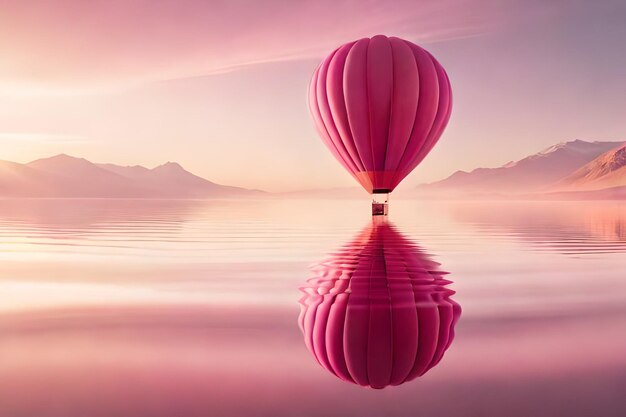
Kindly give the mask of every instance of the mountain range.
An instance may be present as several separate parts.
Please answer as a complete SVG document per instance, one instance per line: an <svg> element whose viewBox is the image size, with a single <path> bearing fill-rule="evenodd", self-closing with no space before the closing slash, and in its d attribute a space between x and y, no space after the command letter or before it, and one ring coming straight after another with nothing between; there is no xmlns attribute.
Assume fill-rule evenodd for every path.
<svg viewBox="0 0 626 417"><path fill-rule="evenodd" d="M169 162L151 169L140 166L122 166L111 164L97 164L81 158L61 154L49 158L39 159L26 164L4 161L0 161L0 197L65 198L69 197L82 198L228 198L258 196L266 193L260 191L217 184L188 172L179 163Z"/></svg>
<svg viewBox="0 0 626 417"><path fill-rule="evenodd" d="M626 143L575 140L557 144L540 152L495 168L477 168L470 172L458 171L443 180L419 186L412 193L401 192L398 196L415 197L415 192L420 195L441 196L459 198L499 197L565 199L626 199ZM37 160L24 164L0 160L0 198L161 198L165 199L208 198L236 198L272 196L267 192L217 184L191 173L175 162L168 162L151 169L141 166L125 166L93 163L85 159L62 154ZM359 198L366 193L356 187L283 193L274 196L285 198Z"/></svg>
<svg viewBox="0 0 626 417"><path fill-rule="evenodd" d="M620 187L626 187L626 144L622 142L610 142L574 140L557 144L540 152L495 168L478 168L468 172L459 170L444 180L419 186L417 190L422 193L431 193L463 197L472 196L527 196L548 195L566 197L568 193L575 193L577 198L584 198L584 193L593 191L595 196L624 195L624 190Z"/></svg>
<svg viewBox="0 0 626 417"><path fill-rule="evenodd" d="M620 146L601 155L597 158L578 169L557 183L557 188L564 190L587 191L626 186L626 144Z"/></svg>

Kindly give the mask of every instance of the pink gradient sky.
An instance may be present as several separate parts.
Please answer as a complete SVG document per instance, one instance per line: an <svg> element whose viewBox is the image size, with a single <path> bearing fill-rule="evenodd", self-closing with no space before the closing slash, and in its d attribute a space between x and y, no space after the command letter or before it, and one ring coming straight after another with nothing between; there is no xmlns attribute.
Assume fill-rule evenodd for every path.
<svg viewBox="0 0 626 417"><path fill-rule="evenodd" d="M567 139L625 140L626 60L623 44L626 37L626 6L622 0L586 1L493 0L357 1L328 0L291 2L277 1L92 1L65 0L57 2L3 1L0 16L0 158L22 162L63 152L97 161L151 166L174 159L193 172L220 183L267 189L272 191L354 185L352 178L334 161L317 137L306 106L307 85L314 67L330 50L343 42L379 33L401 36L424 46L437 57L449 73L456 102L449 127L431 156L406 179L404 187L440 178L458 169L498 165Z"/></svg>

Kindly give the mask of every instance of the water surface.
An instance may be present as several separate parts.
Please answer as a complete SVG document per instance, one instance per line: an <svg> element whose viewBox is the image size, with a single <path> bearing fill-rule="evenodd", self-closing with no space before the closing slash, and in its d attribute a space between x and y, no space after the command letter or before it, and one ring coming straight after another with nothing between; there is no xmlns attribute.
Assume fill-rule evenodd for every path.
<svg viewBox="0 0 626 417"><path fill-rule="evenodd" d="M626 204L617 202L438 202L392 201L389 223L402 240L400 247L362 237L373 227L367 201L152 201L130 200L0 200L0 417L159 416L481 416L626 415L623 388L626 384ZM331 271L364 271L363 265L393 264L395 268L372 266L378 277L411 277L430 301L449 293L463 310L453 328L454 340L444 345L415 378L399 377L397 360L380 367L399 346L415 343L402 354L412 356L429 325L404 324L408 332L384 330L405 340L376 345L375 356L355 345L351 368L360 382L380 371L399 384L376 390L343 378L336 368L320 366L320 351L311 350L298 324L303 291L313 280L342 292L344 281L328 286L319 268L339 252L344 255ZM436 320L440 336L449 335L451 315ZM424 285L424 271L437 271L437 286ZM375 323L387 309L380 313L367 312L367 323ZM365 297L368 304L385 284ZM366 365L358 368L358 358L367 358Z"/></svg>

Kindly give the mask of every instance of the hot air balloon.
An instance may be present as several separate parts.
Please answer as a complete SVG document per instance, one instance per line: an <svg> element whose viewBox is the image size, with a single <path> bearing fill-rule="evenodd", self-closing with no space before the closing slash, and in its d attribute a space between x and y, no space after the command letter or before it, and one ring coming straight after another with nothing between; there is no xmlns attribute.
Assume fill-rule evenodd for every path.
<svg viewBox="0 0 626 417"><path fill-rule="evenodd" d="M388 195L426 156L438 141L449 119L452 106L451 88L448 77L443 68L431 54L414 43L395 37L376 36L343 44L322 61L313 74L309 89L309 107L319 134L332 153L365 190L374 195L373 214L387 214Z"/></svg>
<svg viewBox="0 0 626 417"><path fill-rule="evenodd" d="M397 231L394 226L379 217L350 243L313 268L314 275L301 290L304 295L300 300L301 310L299 322L307 347L322 367L342 380L363 386L379 389L388 386L402 384L424 374L440 361L454 338L454 327L460 316L461 307L450 298L455 292L445 287L452 282L444 278L445 272L418 247Z"/></svg>

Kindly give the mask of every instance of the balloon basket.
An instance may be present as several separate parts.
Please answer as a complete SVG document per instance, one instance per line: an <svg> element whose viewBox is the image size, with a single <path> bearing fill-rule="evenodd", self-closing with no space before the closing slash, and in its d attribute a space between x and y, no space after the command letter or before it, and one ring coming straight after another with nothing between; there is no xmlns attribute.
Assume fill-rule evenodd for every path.
<svg viewBox="0 0 626 417"><path fill-rule="evenodd" d="M388 193L374 193L372 203L372 216L388 216L388 206L389 198Z"/></svg>

